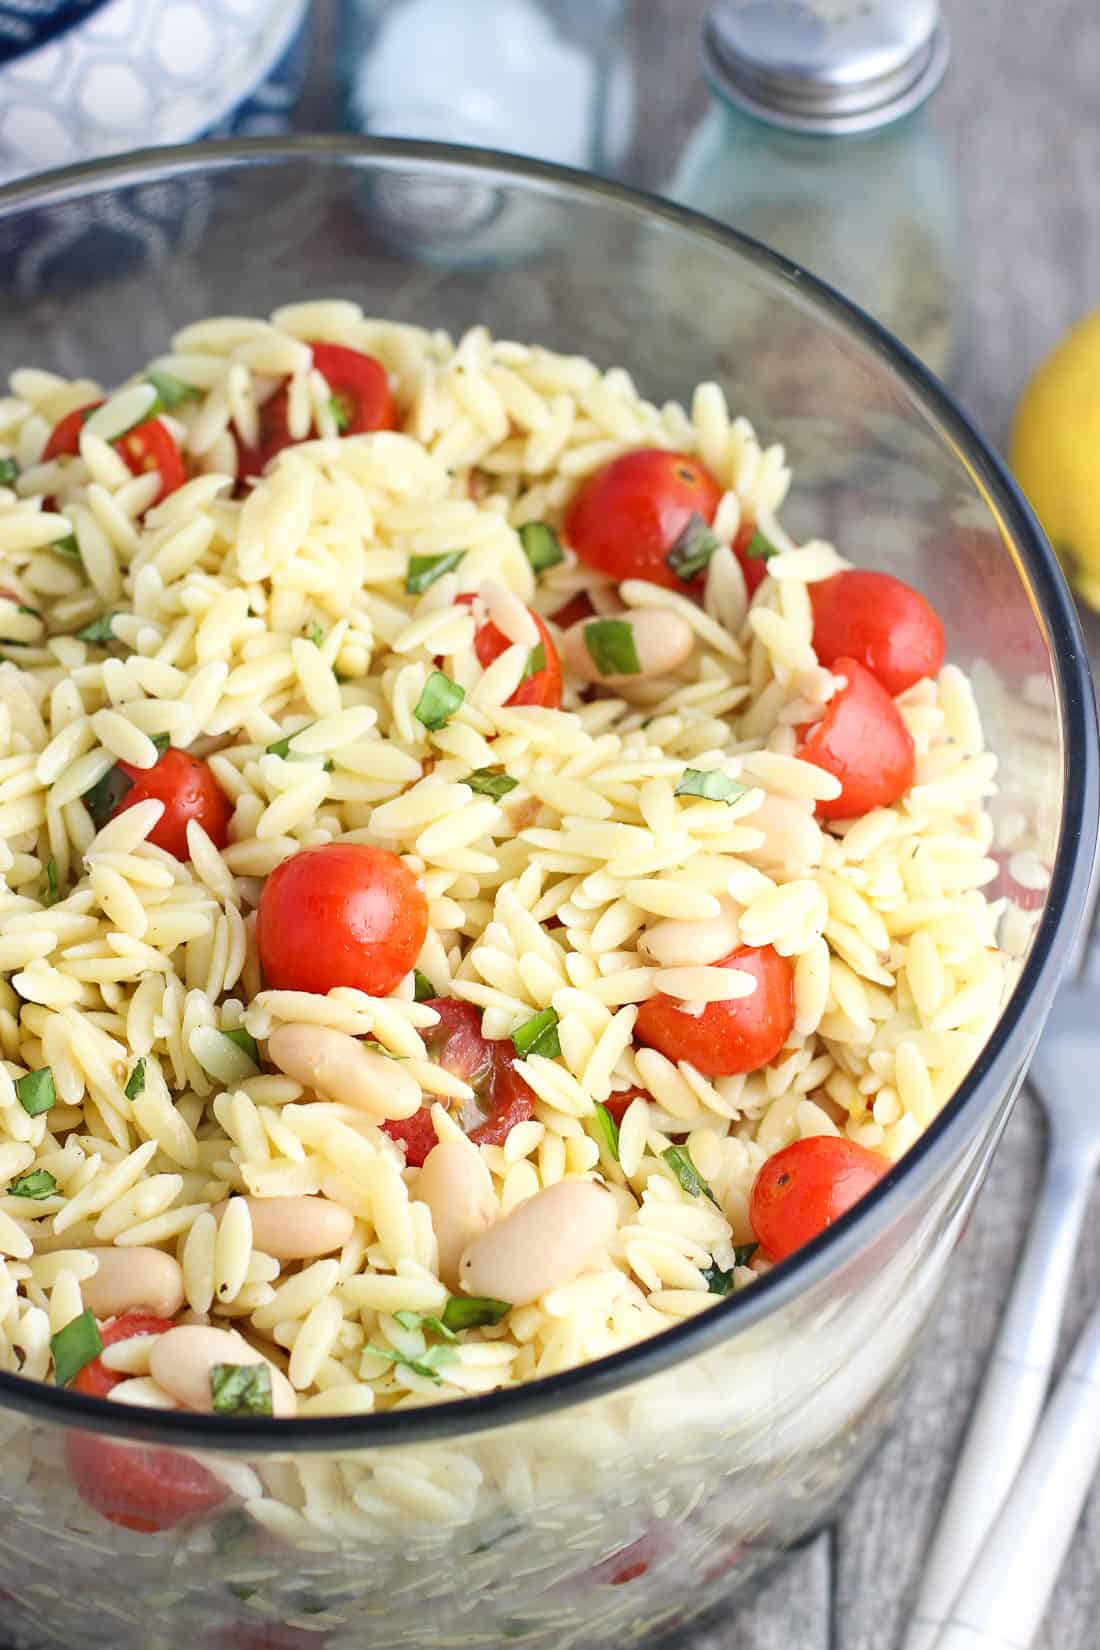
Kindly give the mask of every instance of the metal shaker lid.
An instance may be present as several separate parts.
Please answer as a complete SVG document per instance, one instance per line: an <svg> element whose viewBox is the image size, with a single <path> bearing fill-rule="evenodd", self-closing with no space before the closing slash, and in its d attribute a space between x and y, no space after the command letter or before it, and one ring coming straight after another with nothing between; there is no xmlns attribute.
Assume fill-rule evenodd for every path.
<svg viewBox="0 0 1100 1650"><path fill-rule="evenodd" d="M938 0L716 0L707 16L703 38L703 69L714 90L731 102L772 123L795 131L839 134L866 131L900 118L921 103L940 83L950 52Z"/></svg>

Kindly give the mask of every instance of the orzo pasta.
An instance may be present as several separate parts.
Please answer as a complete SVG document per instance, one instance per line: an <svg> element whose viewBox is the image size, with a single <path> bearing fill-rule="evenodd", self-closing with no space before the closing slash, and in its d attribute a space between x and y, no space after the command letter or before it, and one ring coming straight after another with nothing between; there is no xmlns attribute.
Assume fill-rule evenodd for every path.
<svg viewBox="0 0 1100 1650"><path fill-rule="evenodd" d="M645 402L626 373L473 330L462 338L367 318L343 301L193 324L121 391L23 369L0 405L0 1136L3 1365L137 1404L282 1414L348 1414L462 1398L600 1357L717 1303L843 1211L830 1190L839 1162L869 1186L928 1126L975 1059L1005 997L987 799L995 777L966 676L947 663L932 610L894 579L869 593L828 543L794 543L778 521L789 472L709 383L684 407ZM207 1485L173 1488L195 1510Z"/></svg>

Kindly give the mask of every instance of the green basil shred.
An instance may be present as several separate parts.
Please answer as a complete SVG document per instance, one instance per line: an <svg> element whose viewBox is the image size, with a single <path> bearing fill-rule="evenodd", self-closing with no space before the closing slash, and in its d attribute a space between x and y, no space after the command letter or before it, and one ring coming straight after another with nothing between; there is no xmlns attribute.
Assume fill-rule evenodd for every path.
<svg viewBox="0 0 1100 1650"><path fill-rule="evenodd" d="M605 1104L597 1102L594 1105L594 1115L599 1135L609 1154L616 1163L620 1160L619 1141L619 1125Z"/></svg>
<svg viewBox="0 0 1100 1650"><path fill-rule="evenodd" d="M757 528L743 553L750 559L761 559L766 560L779 553L777 547Z"/></svg>
<svg viewBox="0 0 1100 1650"><path fill-rule="evenodd" d="M686 1146L671 1146L660 1155L671 1168L683 1190L692 1196L704 1195L718 1207L718 1201L709 1185L699 1172L694 1163Z"/></svg>
<svg viewBox="0 0 1100 1650"><path fill-rule="evenodd" d="M534 1053L553 1059L561 1054L558 1027L558 1015L552 1007L537 1013L521 1024L512 1034L512 1040L516 1053L522 1058Z"/></svg>
<svg viewBox="0 0 1100 1650"><path fill-rule="evenodd" d="M132 1100L138 1097L145 1089L145 1071L146 1063L144 1057L138 1057L125 1085L124 1092L127 1098Z"/></svg>
<svg viewBox="0 0 1100 1650"><path fill-rule="evenodd" d="M242 1365L219 1363L210 1368L210 1385L213 1410L218 1413L236 1415L273 1415L271 1368L265 1363Z"/></svg>
<svg viewBox="0 0 1100 1650"><path fill-rule="evenodd" d="M112 816L132 785L132 780L119 766L113 766L84 795L82 799L97 829L102 828Z"/></svg>
<svg viewBox="0 0 1100 1650"><path fill-rule="evenodd" d="M56 1090L52 1071L48 1066L27 1073L15 1081L16 1095L25 1112L30 1116L37 1116L50 1110L56 1103Z"/></svg>
<svg viewBox="0 0 1100 1650"><path fill-rule="evenodd" d="M521 545L533 571L537 574L564 561L565 555L557 534L547 523L537 521L524 524L519 530Z"/></svg>
<svg viewBox="0 0 1100 1650"><path fill-rule="evenodd" d="M494 1325L500 1322L512 1308L511 1303L488 1297L450 1297L442 1314L442 1327L449 1333L471 1328Z"/></svg>
<svg viewBox="0 0 1100 1650"><path fill-rule="evenodd" d="M414 710L414 715L428 731L437 731L446 725L452 715L459 709L465 698L465 690L440 671L433 671L428 677Z"/></svg>
<svg viewBox="0 0 1100 1650"><path fill-rule="evenodd" d="M75 633L77 639L97 645L108 645L115 640L112 627L114 612L100 615L80 630Z"/></svg>
<svg viewBox="0 0 1100 1650"><path fill-rule="evenodd" d="M498 771L490 767L474 770L463 781L475 792L498 800L518 786L518 781L502 771Z"/></svg>
<svg viewBox="0 0 1100 1650"><path fill-rule="evenodd" d="M438 1372L439 1368L457 1361L458 1354L452 1346L436 1344L428 1348L425 1353L415 1357L401 1353L391 1348L368 1346L365 1350L373 1355L386 1359L394 1364L405 1367L437 1384L442 1384L442 1378Z"/></svg>
<svg viewBox="0 0 1100 1650"><path fill-rule="evenodd" d="M461 550L434 555L410 556L405 583L406 594L419 594L425 591L446 573L457 568L463 559L466 552Z"/></svg>
<svg viewBox="0 0 1100 1650"><path fill-rule="evenodd" d="M47 888L44 898L44 903L47 907L51 907L64 897L63 890L60 888L56 860L52 854L48 859L46 868Z"/></svg>
<svg viewBox="0 0 1100 1650"><path fill-rule="evenodd" d="M103 1344L95 1318L87 1309L51 1337L51 1349L53 1357L56 1383L60 1386L67 1386L83 1368L96 1359L103 1350Z"/></svg>
<svg viewBox="0 0 1100 1650"><path fill-rule="evenodd" d="M717 1296L726 1296L734 1290L733 1270L726 1271L720 1268L715 1261L711 1266L703 1269L701 1274L707 1283L708 1292Z"/></svg>
<svg viewBox="0 0 1100 1650"><path fill-rule="evenodd" d="M342 399L336 395L331 395L329 403L330 409L339 434L345 434L350 424L350 415Z"/></svg>
<svg viewBox="0 0 1100 1650"><path fill-rule="evenodd" d="M632 624L624 619L613 618L593 620L585 624L583 634L587 651L601 676L640 674L641 670Z"/></svg>
<svg viewBox="0 0 1100 1650"><path fill-rule="evenodd" d="M432 983L424 973L418 969L414 969L414 1001L423 1002L435 999L438 995Z"/></svg>
<svg viewBox="0 0 1100 1650"><path fill-rule="evenodd" d="M529 652L522 679L526 680L546 668L547 662L545 644L541 641Z"/></svg>
<svg viewBox="0 0 1100 1650"><path fill-rule="evenodd" d="M0 458L0 486L9 486L17 479L19 472L17 462L11 457Z"/></svg>
<svg viewBox="0 0 1100 1650"><path fill-rule="evenodd" d="M52 542L49 548L71 559L81 560L78 543L75 534L70 534L60 539Z"/></svg>
<svg viewBox="0 0 1100 1650"><path fill-rule="evenodd" d="M39 1201L54 1195L58 1192L58 1183L51 1173L43 1169L39 1169L21 1177L12 1183L8 1188L9 1195Z"/></svg>
<svg viewBox="0 0 1100 1650"><path fill-rule="evenodd" d="M223 1037L244 1052L257 1068L260 1066L260 1058L256 1041L246 1029L241 1027L222 1031Z"/></svg>
<svg viewBox="0 0 1100 1650"><path fill-rule="evenodd" d="M666 555L666 564L681 581L689 582L705 569L714 553L719 547L719 541L703 518L697 513L693 513L685 527Z"/></svg>
<svg viewBox="0 0 1100 1650"><path fill-rule="evenodd" d="M151 417L160 411L170 411L180 404L189 400L197 400L201 398L201 390L158 368L150 368L145 375L146 382L154 388L157 398L146 417Z"/></svg>
<svg viewBox="0 0 1100 1650"><path fill-rule="evenodd" d="M310 641L317 647L320 648L323 642L325 634L323 627L316 620L311 626L309 636Z"/></svg>
<svg viewBox="0 0 1100 1650"><path fill-rule="evenodd" d="M733 780L719 771L686 768L681 779L675 787L675 796L690 796L724 802L730 805L746 794L749 788Z"/></svg>

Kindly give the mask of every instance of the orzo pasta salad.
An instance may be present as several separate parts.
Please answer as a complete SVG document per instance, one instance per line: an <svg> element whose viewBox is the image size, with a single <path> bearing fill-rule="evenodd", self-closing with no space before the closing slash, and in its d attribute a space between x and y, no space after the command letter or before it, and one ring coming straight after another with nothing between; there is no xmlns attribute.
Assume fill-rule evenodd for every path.
<svg viewBox="0 0 1100 1650"><path fill-rule="evenodd" d="M919 594L884 572L855 570L826 542L794 543L778 521L788 470L708 383L684 407L646 403L626 372L475 330L462 337L367 318L346 302L306 302L262 320L218 318L191 325L120 390L21 369L0 406L0 1252L0 1356L7 1369L133 1404L250 1414L349 1415L480 1394L600 1357L713 1305L814 1237L889 1169L950 1097L985 1039L1005 995L985 800L995 781L967 678L945 659L939 619ZM69 1460L78 1488L107 1515L161 1529L227 1493L198 1463L133 1456L121 1512L101 1441L82 1439Z"/></svg>

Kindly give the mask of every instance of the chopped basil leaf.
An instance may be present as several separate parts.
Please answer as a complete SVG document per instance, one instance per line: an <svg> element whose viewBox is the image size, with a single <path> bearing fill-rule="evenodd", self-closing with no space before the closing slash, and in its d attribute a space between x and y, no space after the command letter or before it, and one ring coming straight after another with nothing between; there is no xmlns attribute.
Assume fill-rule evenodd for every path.
<svg viewBox="0 0 1100 1650"><path fill-rule="evenodd" d="M707 1283L708 1292L717 1296L726 1296L734 1289L733 1270L726 1271L717 1266L717 1262L702 1270L702 1275Z"/></svg>
<svg viewBox="0 0 1100 1650"><path fill-rule="evenodd" d="M0 486L9 486L17 479L19 472L16 462L12 457L0 458Z"/></svg>
<svg viewBox="0 0 1100 1650"><path fill-rule="evenodd" d="M80 630L75 633L76 638L98 645L107 645L115 640L112 628L114 613L106 613L101 615Z"/></svg>
<svg viewBox="0 0 1100 1650"><path fill-rule="evenodd" d="M632 626L629 621L621 619L600 619L585 623L583 635L588 653L601 676L640 674L641 670Z"/></svg>
<svg viewBox="0 0 1100 1650"><path fill-rule="evenodd" d="M56 1102L56 1090L52 1071L48 1066L27 1073L15 1081L16 1095L25 1112L32 1117L39 1115L51 1109Z"/></svg>
<svg viewBox="0 0 1100 1650"><path fill-rule="evenodd" d="M557 1031L558 1015L552 1007L537 1013L521 1024L512 1034L512 1042L518 1056L525 1057L530 1054L536 1054L551 1058L559 1056L561 1052L559 1036Z"/></svg>
<svg viewBox="0 0 1100 1650"><path fill-rule="evenodd" d="M524 524L519 530L521 545L533 571L537 574L564 561L565 555L557 534L547 523L537 521Z"/></svg>
<svg viewBox="0 0 1100 1650"><path fill-rule="evenodd" d="M522 680L526 680L546 668L547 662L545 644L540 641L534 649L530 649Z"/></svg>
<svg viewBox="0 0 1100 1650"><path fill-rule="evenodd" d="M719 547L719 541L701 516L694 512L685 527L665 557L666 564L682 582L689 582L705 569L714 553Z"/></svg>
<svg viewBox="0 0 1100 1650"><path fill-rule="evenodd" d="M170 747L170 735L167 733L158 733L150 736L158 754L162 754Z"/></svg>
<svg viewBox="0 0 1100 1650"><path fill-rule="evenodd" d="M708 1184L699 1173L686 1146L673 1146L668 1148L660 1155L673 1171L681 1186L689 1195L696 1196L704 1195L718 1206L718 1202Z"/></svg>
<svg viewBox="0 0 1100 1650"><path fill-rule="evenodd" d="M47 883L47 889L44 899L44 904L49 907L55 904L64 896L60 887L55 856L51 855L48 860L46 869Z"/></svg>
<svg viewBox="0 0 1100 1650"><path fill-rule="evenodd" d="M35 1200L42 1200L58 1193L58 1183L50 1172L40 1169L23 1176L11 1184L8 1189L10 1195Z"/></svg>
<svg viewBox="0 0 1100 1650"><path fill-rule="evenodd" d="M316 647L320 648L323 642L325 633L323 628L319 623L315 621L310 628L309 638Z"/></svg>
<svg viewBox="0 0 1100 1650"><path fill-rule="evenodd" d="M83 797L84 803L97 829L102 828L113 815L119 804L132 786L133 780L117 765L107 771Z"/></svg>
<svg viewBox="0 0 1100 1650"><path fill-rule="evenodd" d="M259 1051L255 1040L246 1029L240 1027L229 1030L222 1030L222 1036L243 1051L258 1069L260 1065Z"/></svg>
<svg viewBox="0 0 1100 1650"><path fill-rule="evenodd" d="M350 415L346 405L339 395L331 395L329 403L331 413L339 433L344 434L348 430L350 423Z"/></svg>
<svg viewBox="0 0 1100 1650"><path fill-rule="evenodd" d="M267 1364L242 1365L219 1363L210 1368L210 1386L213 1410L217 1413L241 1415L273 1415L271 1367Z"/></svg>
<svg viewBox="0 0 1100 1650"><path fill-rule="evenodd" d="M757 1241L734 1247L734 1266L747 1266L754 1257L759 1247Z"/></svg>
<svg viewBox="0 0 1100 1650"><path fill-rule="evenodd" d="M241 1602L246 1602L257 1595L257 1589L251 1585L229 1582L226 1589Z"/></svg>
<svg viewBox="0 0 1100 1650"><path fill-rule="evenodd" d="M17 603L17 611L22 614L40 619L42 618L41 611L23 603Z"/></svg>
<svg viewBox="0 0 1100 1650"><path fill-rule="evenodd" d="M434 1000L438 995L432 983L423 972L418 969L414 969L414 1001L419 1002Z"/></svg>
<svg viewBox="0 0 1100 1650"><path fill-rule="evenodd" d="M146 373L145 380L155 389L157 398L147 416L152 418L158 411L170 411L185 401L201 399L201 390L162 370L151 367Z"/></svg>
<svg viewBox="0 0 1100 1650"><path fill-rule="evenodd" d="M440 671L433 671L428 677L414 710L414 715L428 731L436 731L444 727L466 698L464 689Z"/></svg>
<svg viewBox="0 0 1100 1650"><path fill-rule="evenodd" d="M52 543L49 548L71 559L81 560L78 543L74 534L70 534Z"/></svg>
<svg viewBox="0 0 1100 1650"><path fill-rule="evenodd" d="M673 793L677 796L693 796L732 804L748 792L749 787L740 784L719 771L686 768Z"/></svg>
<svg viewBox="0 0 1100 1650"><path fill-rule="evenodd" d="M442 1326L448 1333L498 1323L512 1308L510 1303L498 1299L483 1297L452 1297L448 1301L442 1315Z"/></svg>
<svg viewBox="0 0 1100 1650"><path fill-rule="evenodd" d="M265 748L266 754L273 754L285 760L289 757L290 747L290 735L274 741Z"/></svg>
<svg viewBox="0 0 1100 1650"><path fill-rule="evenodd" d="M504 772L487 767L471 772L464 781L475 792L498 800L516 787L519 782Z"/></svg>
<svg viewBox="0 0 1100 1650"><path fill-rule="evenodd" d="M398 1311L394 1313L395 1320L403 1327L410 1330L424 1329L440 1335L444 1340L455 1341L458 1337L435 1315L423 1315L408 1311Z"/></svg>
<svg viewBox="0 0 1100 1650"><path fill-rule="evenodd" d="M56 1383L60 1386L68 1385L82 1369L97 1358L103 1350L103 1344L95 1318L87 1309L51 1337L51 1350L53 1355Z"/></svg>
<svg viewBox="0 0 1100 1650"><path fill-rule="evenodd" d="M450 1346L437 1344L428 1348L426 1352L418 1357L411 1357L389 1348L369 1346L364 1350L373 1355L383 1357L395 1365L403 1366L418 1374L431 1380L437 1384L441 1384L442 1378L438 1372L439 1368L457 1361L457 1352Z"/></svg>
<svg viewBox="0 0 1100 1650"><path fill-rule="evenodd" d="M127 1098L132 1100L138 1097L145 1089L145 1057L139 1057L136 1061L125 1086L124 1091Z"/></svg>
<svg viewBox="0 0 1100 1650"><path fill-rule="evenodd" d="M594 1114L600 1139L606 1147L609 1154L617 1163L620 1159L619 1146L619 1125L605 1104L597 1102L594 1105Z"/></svg>
<svg viewBox="0 0 1100 1650"><path fill-rule="evenodd" d="M779 553L777 547L757 528L743 553L750 559L762 559L766 560Z"/></svg>
<svg viewBox="0 0 1100 1650"><path fill-rule="evenodd" d="M465 552L460 550L436 555L411 556L408 565L405 584L406 594L419 594L425 591L446 573L457 568L463 559Z"/></svg>

